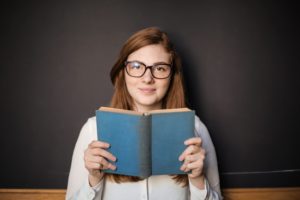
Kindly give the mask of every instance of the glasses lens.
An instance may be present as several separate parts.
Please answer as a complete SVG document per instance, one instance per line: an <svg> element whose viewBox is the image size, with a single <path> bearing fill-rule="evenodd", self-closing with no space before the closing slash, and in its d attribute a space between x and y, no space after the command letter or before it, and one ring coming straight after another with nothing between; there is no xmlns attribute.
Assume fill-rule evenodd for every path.
<svg viewBox="0 0 300 200"><path fill-rule="evenodd" d="M164 64L161 64L153 66L152 71L154 77L159 78L166 78L170 75L171 69L172 68L168 65Z"/></svg>
<svg viewBox="0 0 300 200"><path fill-rule="evenodd" d="M128 62L126 66L127 71L130 76L138 77L143 75L143 74L145 70L145 66L140 63L136 62Z"/></svg>

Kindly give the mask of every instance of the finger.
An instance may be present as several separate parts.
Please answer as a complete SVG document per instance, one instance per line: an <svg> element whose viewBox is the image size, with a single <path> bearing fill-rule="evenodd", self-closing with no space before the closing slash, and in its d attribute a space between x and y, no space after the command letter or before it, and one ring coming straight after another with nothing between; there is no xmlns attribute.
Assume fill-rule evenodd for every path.
<svg viewBox="0 0 300 200"><path fill-rule="evenodd" d="M195 173L199 175L200 174L201 174L203 169L205 158L205 151L204 149L200 149L202 150L198 153L196 154L198 155L193 158L196 159L194 162L186 163L186 165L185 170L187 171L192 170L192 173L195 174Z"/></svg>
<svg viewBox="0 0 300 200"><path fill-rule="evenodd" d="M88 162L86 165L88 169L96 170L100 170L101 168L101 164L97 162Z"/></svg>
<svg viewBox="0 0 300 200"><path fill-rule="evenodd" d="M200 151L200 147L199 146L191 145L187 147L184 151L179 157L179 160L182 161L184 160L187 155L194 154Z"/></svg>
<svg viewBox="0 0 300 200"><path fill-rule="evenodd" d="M100 158L98 156L86 155L84 158L85 165L89 167L90 168L94 169L98 169L100 165ZM97 163L99 164L96 164Z"/></svg>
<svg viewBox="0 0 300 200"><path fill-rule="evenodd" d="M94 156L99 156L103 157L112 161L116 161L116 157L114 155L107 151L103 149L99 148L95 148L91 150L91 154Z"/></svg>
<svg viewBox="0 0 300 200"><path fill-rule="evenodd" d="M105 148L105 149L110 147L110 144L102 141L97 141L96 140L92 141L89 145L89 148L92 148L90 149L95 148Z"/></svg>
<svg viewBox="0 0 300 200"><path fill-rule="evenodd" d="M189 172L188 176L192 178L198 177L202 174L203 174L202 170L198 169L193 170L190 174Z"/></svg>
<svg viewBox="0 0 300 200"><path fill-rule="evenodd" d="M109 163L106 167L106 168L103 167L103 169L107 169L115 170L118 168L116 166L111 163Z"/></svg>
<svg viewBox="0 0 300 200"><path fill-rule="evenodd" d="M185 164L182 165L180 169L181 170L185 172L190 172L195 173L196 171L200 171L199 169L201 168L202 170L201 163L198 161L194 162L193 162L191 166L191 163Z"/></svg>
<svg viewBox="0 0 300 200"><path fill-rule="evenodd" d="M181 165L180 169L181 171L185 171L187 167L187 166L188 165L185 164Z"/></svg>
<svg viewBox="0 0 300 200"><path fill-rule="evenodd" d="M197 160L197 161L190 163L187 164L186 167L187 168L190 170L198 169L202 169L203 167L203 162L204 164L203 160Z"/></svg>
<svg viewBox="0 0 300 200"><path fill-rule="evenodd" d="M102 161L103 157L99 156L88 155L85 157L85 161L87 162L91 162L100 163Z"/></svg>
<svg viewBox="0 0 300 200"><path fill-rule="evenodd" d="M197 154L187 155L184 160L184 164L186 164L194 162L200 159L201 157L199 153L195 153Z"/></svg>
<svg viewBox="0 0 300 200"><path fill-rule="evenodd" d="M101 164L98 162L91 161L85 160L85 167L89 170L100 170Z"/></svg>
<svg viewBox="0 0 300 200"><path fill-rule="evenodd" d="M116 169L116 166L106 160L105 158L101 157L96 157L92 158L88 158L86 162L86 164L87 168L95 170L111 169L114 170Z"/></svg>
<svg viewBox="0 0 300 200"><path fill-rule="evenodd" d="M195 166L194 168L195 164L193 163L199 163L199 162L198 158L197 160L190 162L185 160L185 161L182 166L181 169L183 171L187 172L193 169L195 169ZM198 166L197 164L195 165ZM192 163L193 165L191 165Z"/></svg>
<svg viewBox="0 0 300 200"><path fill-rule="evenodd" d="M89 154L86 154L84 157L85 162L90 162L103 164L105 165L107 161L108 160L102 156L97 156ZM112 161L116 161L116 158L113 158ZM102 160L105 160L106 162L103 163Z"/></svg>
<svg viewBox="0 0 300 200"><path fill-rule="evenodd" d="M196 145L201 146L202 141L200 137L192 137L194 138L190 138L184 141L184 144L187 145Z"/></svg>
<svg viewBox="0 0 300 200"><path fill-rule="evenodd" d="M191 177L195 177L200 175L203 174L203 162L202 162L196 161L198 162L191 163L186 167L186 171L185 172L191 171L192 172L188 175Z"/></svg>
<svg viewBox="0 0 300 200"><path fill-rule="evenodd" d="M102 169L110 169L115 170L116 168L116 166L106 160L105 158L101 157L99 158L100 162L99 162L101 166L99 167Z"/></svg>

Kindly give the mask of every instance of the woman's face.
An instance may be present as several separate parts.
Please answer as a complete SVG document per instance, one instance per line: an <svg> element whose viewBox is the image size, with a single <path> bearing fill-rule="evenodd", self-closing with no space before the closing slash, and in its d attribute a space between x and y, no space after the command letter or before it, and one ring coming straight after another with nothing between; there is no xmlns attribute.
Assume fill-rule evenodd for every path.
<svg viewBox="0 0 300 200"><path fill-rule="evenodd" d="M144 75L138 78L130 76L125 72L125 81L128 91L132 98L134 102L134 109L138 111L143 112L155 109L160 109L162 105L162 100L166 93L168 89L170 82L170 77L165 79L157 79L152 76L150 69L147 69ZM128 57L127 61L138 61L143 63L147 66L151 66L156 63L163 63L170 64L170 55L165 50L162 45L149 45L144 47L143 47L132 53Z"/></svg>

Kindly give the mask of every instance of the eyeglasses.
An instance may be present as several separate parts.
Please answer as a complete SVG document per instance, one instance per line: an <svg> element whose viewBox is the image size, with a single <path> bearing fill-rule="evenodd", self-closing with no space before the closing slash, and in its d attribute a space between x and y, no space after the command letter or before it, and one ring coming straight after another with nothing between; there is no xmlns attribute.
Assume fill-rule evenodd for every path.
<svg viewBox="0 0 300 200"><path fill-rule="evenodd" d="M149 68L153 77L157 79L164 79L168 78L171 74L172 71L171 64L163 63L156 63L151 66L147 66L143 63L138 61L126 61L125 63L126 71L129 76L136 77L138 78L143 76L148 68Z"/></svg>

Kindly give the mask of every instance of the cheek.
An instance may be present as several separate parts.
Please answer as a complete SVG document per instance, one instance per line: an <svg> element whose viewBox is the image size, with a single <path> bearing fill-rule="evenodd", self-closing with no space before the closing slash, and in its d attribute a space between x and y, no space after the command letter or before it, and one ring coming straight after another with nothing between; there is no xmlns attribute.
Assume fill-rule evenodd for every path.
<svg viewBox="0 0 300 200"><path fill-rule="evenodd" d="M170 84L170 80L166 80L166 81L161 83L161 91L163 94L164 96L168 90Z"/></svg>
<svg viewBox="0 0 300 200"><path fill-rule="evenodd" d="M125 75L125 84L128 91L130 92L133 88L135 84L135 80L133 79L131 78L133 77L127 77L129 76Z"/></svg>

